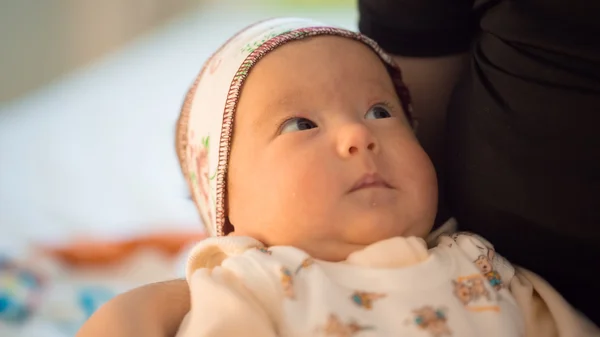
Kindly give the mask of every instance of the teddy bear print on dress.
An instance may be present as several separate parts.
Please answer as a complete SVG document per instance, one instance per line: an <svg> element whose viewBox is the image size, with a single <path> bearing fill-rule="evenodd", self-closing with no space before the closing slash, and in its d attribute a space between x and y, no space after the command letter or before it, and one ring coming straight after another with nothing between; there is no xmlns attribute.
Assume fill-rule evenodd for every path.
<svg viewBox="0 0 600 337"><path fill-rule="evenodd" d="M361 308L368 310L372 310L374 301L386 297L386 295L384 294L368 292L360 291L355 291L350 297L353 302Z"/></svg>
<svg viewBox="0 0 600 337"><path fill-rule="evenodd" d="M491 285L495 290L499 290L503 287L503 283L500 274L495 270L494 270L492 262L494 257L494 250L490 248L491 249L487 249L487 255L480 255L474 262L475 264ZM477 248L483 249L481 246Z"/></svg>
<svg viewBox="0 0 600 337"><path fill-rule="evenodd" d="M447 310L444 308L435 308L431 306L424 306L413 311L414 316L411 322L414 324L421 330L429 333L430 337L439 337L452 336L452 332L448 325Z"/></svg>
<svg viewBox="0 0 600 337"><path fill-rule="evenodd" d="M450 236L453 242L458 243L461 238L469 238L468 246L472 247L479 253L475 253L477 257L473 262L475 265L485 277L493 288L497 291L503 288L503 282L500 274L494 267L494 263L502 263L501 258L499 262L494 249L489 242L477 234L466 232L457 232ZM450 242L449 247L453 246Z"/></svg>
<svg viewBox="0 0 600 337"><path fill-rule="evenodd" d="M460 277L456 280L452 280L453 290L454 294L465 307L467 310L474 311L498 311L500 310L499 306L489 303L496 294L489 290L486 286L487 281L481 274L469 275L471 276Z"/></svg>

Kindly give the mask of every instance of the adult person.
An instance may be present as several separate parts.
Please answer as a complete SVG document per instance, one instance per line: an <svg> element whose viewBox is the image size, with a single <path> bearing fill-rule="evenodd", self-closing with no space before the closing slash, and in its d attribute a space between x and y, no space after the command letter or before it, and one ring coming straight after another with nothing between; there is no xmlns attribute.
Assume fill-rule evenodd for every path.
<svg viewBox="0 0 600 337"><path fill-rule="evenodd" d="M359 0L360 30L378 42L390 53L395 55L413 96L421 141L437 164L445 191L448 213L457 217L462 229L475 231L490 239L508 259L538 273L546 279L576 307L598 324L600 312L594 307L600 297L593 274L600 258L600 248L596 243L600 238L600 133L596 131L600 121L600 38L600 24L596 20L600 11L600 3L583 0L509 0L486 1L459 0ZM189 307L188 287L183 279L146 286L119 296L104 306L84 325L78 336L134 336L155 337L173 336ZM446 217L446 212L440 212L440 221Z"/></svg>
<svg viewBox="0 0 600 337"><path fill-rule="evenodd" d="M472 1L359 0L360 30L396 57L415 101L415 113L421 121L419 131L423 144L433 156L442 175L449 214L457 218L461 229L476 232L489 239L510 260L538 273L552 284L571 304L582 311L598 324L600 320L597 302L600 297L594 277L590 277L590 268L597 268L600 255L600 137L597 127L600 122L600 36L600 3L583 0L570 1L554 0ZM452 92L455 78L459 83ZM465 63L464 72L457 74Z"/></svg>

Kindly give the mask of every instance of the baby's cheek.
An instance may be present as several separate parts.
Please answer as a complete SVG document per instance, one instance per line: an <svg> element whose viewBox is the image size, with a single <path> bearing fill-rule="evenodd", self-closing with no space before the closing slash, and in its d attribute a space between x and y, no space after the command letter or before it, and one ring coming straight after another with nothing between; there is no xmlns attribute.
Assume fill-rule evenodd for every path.
<svg viewBox="0 0 600 337"><path fill-rule="evenodd" d="M273 171L274 183L278 195L282 198L293 204L293 208L299 209L303 212L308 213L320 212L319 208L324 207L327 202L327 196L332 187L332 178L328 172L325 163L309 156L305 156L300 158L289 158L279 164L277 169Z"/></svg>
<svg viewBox="0 0 600 337"><path fill-rule="evenodd" d="M316 174L316 168L312 169L304 160L287 160L281 162L277 169L272 172L272 176L279 195L298 199L302 199L306 193L314 189L318 184L318 178Z"/></svg>
<svg viewBox="0 0 600 337"><path fill-rule="evenodd" d="M436 174L432 163L429 157L419 144L414 140L411 139L400 142L399 148L393 151L394 161L392 165L392 169L396 168L395 172L403 182L412 185L419 190L428 190L437 188Z"/></svg>

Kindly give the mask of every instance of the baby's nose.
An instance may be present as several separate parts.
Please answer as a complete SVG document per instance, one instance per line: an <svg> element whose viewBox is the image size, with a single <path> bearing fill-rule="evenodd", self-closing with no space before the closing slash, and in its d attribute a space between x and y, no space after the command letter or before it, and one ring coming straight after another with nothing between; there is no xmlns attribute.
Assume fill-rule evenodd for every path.
<svg viewBox="0 0 600 337"><path fill-rule="evenodd" d="M355 155L364 152L376 152L380 149L376 139L370 129L361 123L354 123L345 126L340 131L339 148L338 150L341 156L346 157Z"/></svg>

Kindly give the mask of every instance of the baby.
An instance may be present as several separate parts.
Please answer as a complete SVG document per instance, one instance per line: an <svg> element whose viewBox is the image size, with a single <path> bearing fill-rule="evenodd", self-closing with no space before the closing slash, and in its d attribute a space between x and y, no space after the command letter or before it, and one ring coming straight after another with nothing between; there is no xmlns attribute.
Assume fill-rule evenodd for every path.
<svg viewBox="0 0 600 337"><path fill-rule="evenodd" d="M209 59L186 97L177 131L178 155L200 213L212 237L199 243L192 251L187 266L187 278L191 293L191 309L179 328L178 336L432 336L598 336L599 331L565 302L549 285L533 273L513 266L495 252L491 244L475 234L457 233L453 219L431 233L437 208L437 184L434 168L414 135L409 94L393 61L373 41L359 34L301 19L282 18L260 22L235 35Z"/></svg>

